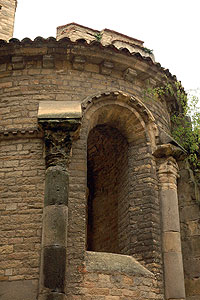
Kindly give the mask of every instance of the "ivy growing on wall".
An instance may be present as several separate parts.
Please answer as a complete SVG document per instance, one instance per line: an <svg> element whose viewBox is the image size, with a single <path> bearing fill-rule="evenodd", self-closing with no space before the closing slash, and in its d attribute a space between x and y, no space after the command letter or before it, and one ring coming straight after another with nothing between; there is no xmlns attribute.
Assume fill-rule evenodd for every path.
<svg viewBox="0 0 200 300"><path fill-rule="evenodd" d="M188 153L188 159L192 169L200 168L200 163L199 159L200 153L199 149L200 145L200 110L198 106L199 100L195 95L189 94L187 95L181 91L181 86L179 82L176 83L177 91L177 99L180 103L182 107L182 112L174 112L171 117L172 123L172 134L175 139L185 148Z"/></svg>
<svg viewBox="0 0 200 300"><path fill-rule="evenodd" d="M187 157L191 167L193 170L200 169L200 109L200 105L198 97L190 93L186 94L180 82L176 81L173 85L171 83L167 83L163 86L150 89L146 91L152 97L157 100L167 97L173 97L177 103L179 108L171 112L171 131L173 138L188 152L188 157Z"/></svg>

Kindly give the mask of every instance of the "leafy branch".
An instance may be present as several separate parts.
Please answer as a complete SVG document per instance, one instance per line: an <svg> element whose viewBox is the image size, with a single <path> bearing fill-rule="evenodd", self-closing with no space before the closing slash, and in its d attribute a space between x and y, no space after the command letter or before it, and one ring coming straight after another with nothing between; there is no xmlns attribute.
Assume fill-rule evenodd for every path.
<svg viewBox="0 0 200 300"><path fill-rule="evenodd" d="M167 97L172 98L178 105L178 109L174 110L171 114L171 132L174 139L187 151L188 155L188 160L190 165L193 170L200 169L200 163L199 159L200 153L200 109L198 106L198 102L199 100L197 96L190 94L186 94L180 82L178 81L172 84L167 81L165 85L145 90L145 94L152 98L156 100L162 100Z"/></svg>

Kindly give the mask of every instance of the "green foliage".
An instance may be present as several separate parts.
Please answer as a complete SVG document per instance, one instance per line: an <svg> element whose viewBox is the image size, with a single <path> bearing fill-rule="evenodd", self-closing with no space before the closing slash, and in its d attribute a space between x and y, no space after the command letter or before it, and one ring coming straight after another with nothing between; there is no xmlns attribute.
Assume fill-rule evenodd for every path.
<svg viewBox="0 0 200 300"><path fill-rule="evenodd" d="M186 94L182 92L177 84L177 99L181 105L182 109L182 112L174 112L171 117L172 123L172 134L175 139L185 148L188 153L188 159L191 166L193 170L200 168L200 163L198 159L200 152L199 153L200 139L200 110L198 106L198 97L190 94L186 95Z"/></svg>
<svg viewBox="0 0 200 300"><path fill-rule="evenodd" d="M153 54L153 50L145 47L142 48L144 51L145 52L149 54Z"/></svg>
<svg viewBox="0 0 200 300"><path fill-rule="evenodd" d="M100 42L102 38L102 34L100 33L96 33L95 36L96 40Z"/></svg>
<svg viewBox="0 0 200 300"><path fill-rule="evenodd" d="M158 87L151 89L146 89L145 94L157 100L162 99L166 97L171 97L178 105L178 109L171 113L172 133L173 138L187 151L188 155L188 160L192 169L200 169L200 161L198 160L200 152L200 109L198 106L198 98L194 95L190 94L186 94L180 82L176 82L172 85L173 84L167 82L164 86Z"/></svg>

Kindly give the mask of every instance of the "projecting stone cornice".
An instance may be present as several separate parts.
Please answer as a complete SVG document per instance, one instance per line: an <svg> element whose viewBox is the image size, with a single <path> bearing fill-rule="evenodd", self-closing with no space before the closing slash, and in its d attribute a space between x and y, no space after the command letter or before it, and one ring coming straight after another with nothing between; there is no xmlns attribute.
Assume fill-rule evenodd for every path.
<svg viewBox="0 0 200 300"><path fill-rule="evenodd" d="M3 131L0 131L0 140L19 138L41 138L43 136L43 132L40 129L36 128L14 128L12 129L7 130Z"/></svg>
<svg viewBox="0 0 200 300"><path fill-rule="evenodd" d="M133 82L136 80L144 82L149 79L154 80L154 85L158 84L164 81L169 80L176 81L176 76L172 76L169 70L162 68L159 63L155 63L151 56L147 56L141 49L130 52L129 47L119 47L114 44L109 44L104 46L96 40L89 43L89 45L85 39L79 39L73 42L69 38L65 37L58 41L52 37L45 39L41 37L37 37L33 41L28 38L26 38L21 41L17 39L12 39L7 43L6 41L0 40L0 71L4 71L21 70L30 67L30 60L33 61L37 60L44 69L58 69L57 61L69 61L72 69L88 71L93 71L105 75L110 75L115 76L116 71L120 72L123 79Z"/></svg>

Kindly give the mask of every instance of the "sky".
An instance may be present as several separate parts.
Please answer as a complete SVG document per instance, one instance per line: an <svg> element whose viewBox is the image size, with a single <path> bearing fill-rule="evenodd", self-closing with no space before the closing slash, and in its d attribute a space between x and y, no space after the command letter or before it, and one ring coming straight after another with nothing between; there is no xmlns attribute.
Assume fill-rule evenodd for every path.
<svg viewBox="0 0 200 300"><path fill-rule="evenodd" d="M160 63L162 67L167 68L180 81L186 90L196 95L200 98L200 32L200 0L103 0L99 1L91 0L59 0L55 1L49 0L18 0L18 4L16 14L14 36L20 40L26 37L33 39L38 36L46 38L50 36L56 36L56 27L73 22L98 30L106 28L117 31L134 38L144 41L144 46L153 50L156 61Z"/></svg>

